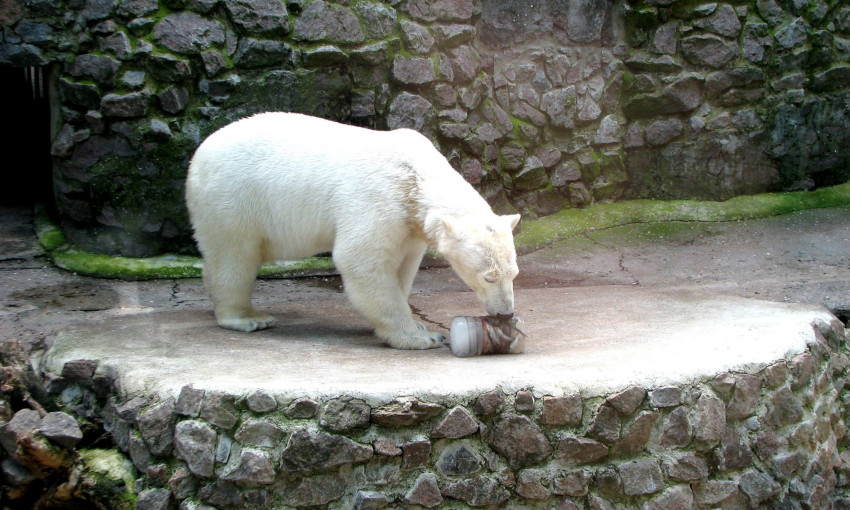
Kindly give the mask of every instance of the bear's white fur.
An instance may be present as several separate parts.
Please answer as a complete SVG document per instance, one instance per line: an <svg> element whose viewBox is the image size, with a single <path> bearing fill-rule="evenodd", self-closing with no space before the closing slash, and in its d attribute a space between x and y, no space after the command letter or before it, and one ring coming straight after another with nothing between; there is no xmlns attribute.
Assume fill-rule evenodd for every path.
<svg viewBox="0 0 850 510"><path fill-rule="evenodd" d="M232 123L209 136L198 148L189 167L186 189L187 203L198 246L204 258L204 284L212 299L219 326L249 332L271 326L273 318L254 309L251 304L252 287L261 263L279 260L292 260L330 251L352 305L372 323L378 336L397 349L437 348L445 338L414 320L407 301L419 265L428 245L435 246L461 278L474 291L490 315L514 313L513 280L518 272L512 233L520 215L497 216L486 202L449 164L426 137L408 128L385 132L345 125L300 114L276 112L255 115Z"/></svg>

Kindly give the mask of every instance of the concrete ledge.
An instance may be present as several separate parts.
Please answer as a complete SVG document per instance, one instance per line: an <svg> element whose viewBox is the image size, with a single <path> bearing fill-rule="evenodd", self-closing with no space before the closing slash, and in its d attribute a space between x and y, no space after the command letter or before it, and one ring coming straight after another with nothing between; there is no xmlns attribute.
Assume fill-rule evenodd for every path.
<svg viewBox="0 0 850 510"><path fill-rule="evenodd" d="M556 214L535 220L524 220L521 226L522 231L516 236L517 253L525 254L559 241L586 232L637 223L653 223L679 221L722 222L768 217L802 210L850 205L850 182L809 192L774 193L736 197L724 202L677 200L670 201L636 200L615 203L595 204L585 209L567 209ZM197 257L172 255L144 258L116 257L83 252L68 244L60 228L50 223L43 211L36 217L36 230L40 243L58 267L83 275L134 280L200 277L203 262ZM313 257L303 260L263 266L260 277L277 277L330 274L336 271L329 257Z"/></svg>
<svg viewBox="0 0 850 510"><path fill-rule="evenodd" d="M761 505L824 508L850 484L850 467L836 447L846 433L844 399L848 368L847 331L822 308L696 294L672 289L596 288L522 290L517 299L530 341L526 354L457 359L445 350L402 352L382 347L341 296L318 308L307 302L280 304L277 328L253 335L233 334L214 327L210 313L179 312L131 315L111 320L109 331L97 323L64 328L46 354L44 368L54 376L48 386L69 413L100 418L138 469L140 501L158 496L189 509L204 504L221 508L372 508L418 506L450 508L495 506L562 508L757 508ZM444 327L453 315L478 313L472 295L446 293L413 295L412 306L430 310L423 320Z"/></svg>

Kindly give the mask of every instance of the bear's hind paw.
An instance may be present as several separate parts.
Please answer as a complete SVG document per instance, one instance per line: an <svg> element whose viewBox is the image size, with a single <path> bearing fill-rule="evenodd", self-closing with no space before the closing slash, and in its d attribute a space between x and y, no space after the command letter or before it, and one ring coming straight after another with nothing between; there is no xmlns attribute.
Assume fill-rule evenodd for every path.
<svg viewBox="0 0 850 510"><path fill-rule="evenodd" d="M397 349L412 350L419 350L432 349L442 347L445 343L446 338L444 334L437 332L422 330L414 334L389 336L386 340L390 346Z"/></svg>
<svg viewBox="0 0 850 510"><path fill-rule="evenodd" d="M274 322L274 318L264 314L257 313L255 314L238 317L230 317L219 319L218 323L220 327L233 330L245 332L251 332L269 328Z"/></svg>

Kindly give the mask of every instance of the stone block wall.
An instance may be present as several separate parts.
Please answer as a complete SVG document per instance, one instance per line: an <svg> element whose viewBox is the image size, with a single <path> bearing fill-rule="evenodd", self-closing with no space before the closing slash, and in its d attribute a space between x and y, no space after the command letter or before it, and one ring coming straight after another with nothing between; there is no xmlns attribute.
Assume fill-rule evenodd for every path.
<svg viewBox="0 0 850 510"><path fill-rule="evenodd" d="M0 65L50 65L54 103L55 196L63 228L73 242L90 251L136 255L193 250L183 199L183 180L191 152L208 133L230 121L263 110L294 110L378 129L413 127L429 136L454 166L500 210L515 209L532 216L606 200L641 197L723 199L739 194L834 184L848 180L850 7L835 1L754 0L722 2L671 0L543 0L527 4L502 0L285 0L9 0L0 5Z"/></svg>
<svg viewBox="0 0 850 510"><path fill-rule="evenodd" d="M850 367L848 332L838 320L814 324L817 341L805 352L750 373L723 373L707 379L660 387L630 386L610 395L539 394L532 388L507 392L500 388L477 395L424 399L409 395L376 403L367 395L314 398L273 395L261 389L238 395L186 385L176 396L126 395L120 391L121 380L98 370L96 362L81 360L66 363L61 374L48 374L46 390L62 408L40 420L36 411L21 410L0 431L7 456L2 466L26 481L33 444L54 443L53 451L78 444L82 435L69 416L73 416L88 430L101 422L126 460L124 482L135 496L109 493L113 501L134 501L138 509L323 508L451 508L484 507L572 509L843 508L850 506L850 459L846 454L847 395ZM67 493L86 494L86 485L68 488ZM64 424L47 427L45 420Z"/></svg>

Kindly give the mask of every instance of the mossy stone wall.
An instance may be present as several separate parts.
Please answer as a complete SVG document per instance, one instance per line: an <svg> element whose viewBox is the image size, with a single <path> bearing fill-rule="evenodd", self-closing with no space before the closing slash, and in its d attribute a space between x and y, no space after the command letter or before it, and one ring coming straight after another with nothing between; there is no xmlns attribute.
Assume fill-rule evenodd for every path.
<svg viewBox="0 0 850 510"><path fill-rule="evenodd" d="M183 180L193 149L213 130L237 118L267 110L297 111L378 129L412 127L429 136L459 171L500 211L518 210L531 217L598 202L631 198L725 199L742 194L832 185L849 180L850 7L837 0L756 0L720 2L661 0L546 0L528 4L498 0L337 0L239 0L223 2L214 0L10 0L0 5L0 66L48 66L54 107L54 177L56 204L69 241L88 251L134 256L195 251L183 202Z"/></svg>

